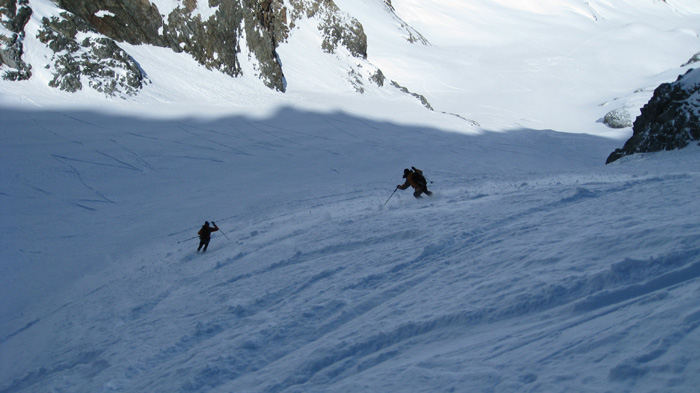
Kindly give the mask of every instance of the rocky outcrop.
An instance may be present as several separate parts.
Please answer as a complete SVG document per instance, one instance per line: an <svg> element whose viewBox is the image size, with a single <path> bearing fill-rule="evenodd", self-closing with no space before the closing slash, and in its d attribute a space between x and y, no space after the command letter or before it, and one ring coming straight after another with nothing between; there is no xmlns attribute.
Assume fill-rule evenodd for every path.
<svg viewBox="0 0 700 393"><path fill-rule="evenodd" d="M698 52L690 58L687 62L682 65L682 67L685 67L695 63L700 62L700 52Z"/></svg>
<svg viewBox="0 0 700 393"><path fill-rule="evenodd" d="M642 109L633 126L633 135L621 149L616 149L608 158L606 163L611 163L624 156L636 153L680 149L695 141L700 141L700 69L691 69L681 76L675 82L662 84L655 90L652 99Z"/></svg>
<svg viewBox="0 0 700 393"><path fill-rule="evenodd" d="M242 0L238 1L216 0L185 0L175 3L176 8L159 10L155 4L147 0L53 0L64 12L45 18L38 38L56 53L52 61L54 77L50 85L69 91L76 91L82 88L82 80L87 76L91 87L109 94L134 94L145 81L143 73L128 55L119 48L118 41L133 44L147 44L170 48L174 51L188 53L201 64L234 77L242 75L241 56L246 56L258 78L269 88L285 91L284 75L277 51L279 44L286 41L299 18L315 18L318 23L317 28L324 38L320 49L334 54L341 45L354 56L365 59L367 55L367 41L361 23L343 12L330 0ZM18 80L31 78L31 66L22 61L23 51L24 26L32 12L28 0L0 0L0 12L5 30L0 30L0 66L11 69L3 74L4 79ZM88 40L77 41L75 33L91 33ZM112 74L117 80L108 81Z"/></svg>
<svg viewBox="0 0 700 393"><path fill-rule="evenodd" d="M294 29L298 20L304 18L312 18L318 21L317 28L322 33L323 39L321 46L323 50L329 53L335 53L339 46L347 48L352 55L359 58L367 58L367 39L362 26L357 20L339 9L332 0L291 0L290 3L292 7L289 14L290 19L289 24L290 29Z"/></svg>
<svg viewBox="0 0 700 393"><path fill-rule="evenodd" d="M25 63L22 58L23 54L23 42L25 35L24 29L32 14L32 10L28 5L28 0L0 0L0 24L7 30L6 34L0 29L0 66L4 65L11 69L3 73L2 78L6 80L25 80L31 78L31 66Z"/></svg>
<svg viewBox="0 0 700 393"><path fill-rule="evenodd" d="M161 10L147 0L59 0L59 5L83 19L100 33L112 39L133 44L147 44L168 47L177 52L189 53L200 63L211 69L215 69L234 77L240 76L242 72L239 56L247 56L253 60L255 71L266 86L279 91L285 91L284 74L276 51L279 44L287 39L295 21L302 17L319 19L318 27L324 38L322 45L324 51L332 53L341 45L347 48L353 56L366 58L366 37L359 22L341 12L333 2L328 0L290 0L291 10L280 0L241 0L236 2L221 0L183 0L174 10ZM204 7L211 11L207 17L196 11Z"/></svg>
<svg viewBox="0 0 700 393"><path fill-rule="evenodd" d="M261 77L267 86L284 91L283 77L280 64L275 53L275 17L271 1L243 0L239 2L216 0L206 2L212 13L207 18L196 12L199 0L183 0L176 9L168 10L159 10L157 6L146 0L60 0L58 5L83 19L100 33L112 39L133 44L147 44L170 48L174 51L189 53L200 63L211 69L215 69L234 77L240 75L241 71L238 55L241 50L241 37L247 38L250 50L259 60ZM267 28L260 28L263 22L267 22Z"/></svg>
<svg viewBox="0 0 700 393"><path fill-rule="evenodd" d="M412 96L420 101L423 106L432 111L434 110L434 109L427 99L423 95L416 93L412 92L405 87L401 85L394 81L391 81L391 85L399 90L404 93Z"/></svg>
<svg viewBox="0 0 700 393"><path fill-rule="evenodd" d="M53 78L48 85L70 92L74 92L83 89L83 80L86 80L90 87L109 96L116 96L135 95L145 82L145 75L136 62L111 39L99 35L85 20L67 12L63 12L58 16L42 19L42 26L37 38L53 51L52 64L46 67L52 68ZM82 33L84 37L78 41L78 33Z"/></svg>
<svg viewBox="0 0 700 393"><path fill-rule="evenodd" d="M358 93L364 93L368 83L384 86L385 76L367 60L367 38L361 23L341 9L331 0L181 0L173 2L141 0L43 0L55 4L55 11L42 18L39 29L32 23L31 44L36 45L35 38L54 52L47 64L41 57L41 64L33 64L44 77L47 68L50 86L72 92L88 87L112 96L128 96L137 94L148 81L146 73L124 49L123 43L138 45L144 44L168 48L176 52L188 54L205 67L239 78L245 72L261 80L266 87L283 92L287 89L284 71L277 51L301 25L308 26L311 21L321 39L318 50L334 55L335 61L344 62L347 69L347 81ZM32 14L30 0L0 0L0 71L5 79L18 80L32 78L32 65L23 61L24 27ZM407 41L427 44L427 40L396 16L390 0L385 0L385 7L395 18L398 27L407 34ZM411 93L428 106L423 96Z"/></svg>
<svg viewBox="0 0 700 393"><path fill-rule="evenodd" d="M395 10L390 0L385 0L384 2L386 7L391 13L398 23L403 31L407 34L406 40L412 43L419 43L425 45L429 44L428 40L421 34L410 26L397 15L396 16Z"/></svg>

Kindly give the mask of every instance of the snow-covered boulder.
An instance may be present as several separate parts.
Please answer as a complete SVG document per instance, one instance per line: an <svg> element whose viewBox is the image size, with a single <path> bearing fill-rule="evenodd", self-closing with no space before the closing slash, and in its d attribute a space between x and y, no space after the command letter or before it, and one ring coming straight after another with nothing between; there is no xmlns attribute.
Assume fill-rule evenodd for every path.
<svg viewBox="0 0 700 393"><path fill-rule="evenodd" d="M635 121L633 127L633 135L621 149L616 149L608 158L606 163L610 163L624 156L637 153L679 149L685 147L691 142L700 140L700 69L691 69L672 83L666 83L661 85L655 90L652 98L641 110L641 114Z"/></svg>
<svg viewBox="0 0 700 393"><path fill-rule="evenodd" d="M631 114L626 110L622 108L618 108L613 110L609 112L604 116L603 123L612 128L625 128L633 126L633 122Z"/></svg>

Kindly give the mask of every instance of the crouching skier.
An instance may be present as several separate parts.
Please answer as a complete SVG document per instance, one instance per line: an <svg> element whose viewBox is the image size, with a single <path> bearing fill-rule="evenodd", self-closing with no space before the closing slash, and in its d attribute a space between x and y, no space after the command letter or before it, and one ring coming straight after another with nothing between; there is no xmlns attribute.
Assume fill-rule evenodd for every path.
<svg viewBox="0 0 700 393"><path fill-rule="evenodd" d="M211 238L211 233L219 230L219 229L215 222L212 221L213 227L210 227L208 221L205 221L204 225L201 228L198 233L200 239L200 243L197 249L198 253L202 248L202 252L206 252L209 243Z"/></svg>
<svg viewBox="0 0 700 393"><path fill-rule="evenodd" d="M412 166L412 170L404 169L404 174L403 176L406 180L404 184L396 186L398 189L405 190L410 186L414 188L414 194L413 194L415 198L421 198L421 194L424 193L431 197L432 192L427 189L427 181L423 175L422 171Z"/></svg>

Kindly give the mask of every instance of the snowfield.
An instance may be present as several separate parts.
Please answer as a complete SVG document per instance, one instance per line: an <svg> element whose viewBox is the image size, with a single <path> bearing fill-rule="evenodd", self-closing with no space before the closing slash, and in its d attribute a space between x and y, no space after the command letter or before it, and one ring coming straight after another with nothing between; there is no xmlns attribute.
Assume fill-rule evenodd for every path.
<svg viewBox="0 0 700 393"><path fill-rule="evenodd" d="M630 156L606 166L605 158L631 135L631 129L610 130L599 122L606 112L621 106L636 114L658 84L670 81L693 65L681 67L700 47L700 8L695 1L479 1L469 5L445 1L393 1L394 15L379 1L342 1L336 4L363 23L370 43L367 64L337 54L313 53L308 29L279 49L289 86L286 94L268 91L250 72L237 81L203 68L187 57L160 48L122 45L148 73L149 85L133 100L107 98L86 90L73 95L48 88L39 77L23 83L0 81L0 393L58 392L695 392L700 384L700 146L692 145L682 150ZM429 112L417 100L389 86L369 87L361 96L343 79L347 65L364 70L375 66L412 91L423 94L437 109ZM414 200L411 190L393 192L410 166L424 170L434 196ZM219 224L207 252L198 255L196 233L205 220ZM431 44L408 43L406 32L420 32ZM36 1L44 15L52 8L48 1ZM39 49L27 47L29 58L44 56ZM538 43L538 51L521 47L521 42Z"/></svg>

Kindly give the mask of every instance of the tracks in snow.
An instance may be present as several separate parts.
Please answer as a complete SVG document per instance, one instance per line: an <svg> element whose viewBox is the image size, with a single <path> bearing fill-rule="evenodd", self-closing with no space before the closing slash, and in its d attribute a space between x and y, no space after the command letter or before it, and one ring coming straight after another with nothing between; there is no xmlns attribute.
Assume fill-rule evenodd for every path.
<svg viewBox="0 0 700 393"><path fill-rule="evenodd" d="M589 360L614 346L641 319L635 305L653 301L659 304L700 277L698 225L691 220L668 220L674 228L683 228L688 232L676 237L680 250L644 259L629 254L657 236L633 221L619 222L606 218L606 209L619 208L619 193L631 194L630 205L648 210L637 221L652 220L669 213L661 208L656 212L642 198L662 183L672 187L687 180L684 176L672 178L586 180L565 178L481 184L468 189L440 189L435 198L418 201L400 196L388 209L377 209L372 197L350 194L296 200L283 209L287 214L256 221L243 229L227 232L234 242L214 244L209 253L191 258L192 249L145 252L140 263L95 293L86 303L70 304L78 324L94 324L110 333L90 343L97 351L88 363L76 360L75 367L101 367L101 375L109 375L114 385L148 390L167 385L172 372L187 373L189 381L175 388L181 391L252 389L279 392L339 384L382 365L400 370L407 356L415 356L436 367L448 367L446 358L464 359L464 350L486 363L523 356L542 366L573 357ZM697 331L699 312L690 312L674 331L646 342L648 349L637 357L614 360L608 370L610 380L632 380L649 372L666 353ZM612 245L586 229L601 224L626 233L633 246ZM31 385L72 371L64 363L47 364L44 374L31 374L16 382ZM601 338L584 330L622 314L625 320L619 329L609 328ZM516 386L543 382L537 371L523 371L513 376ZM129 337L125 342L145 345L143 355L119 346L120 337ZM90 310L91 304L102 304L100 309ZM408 376L398 371L396 378Z"/></svg>

